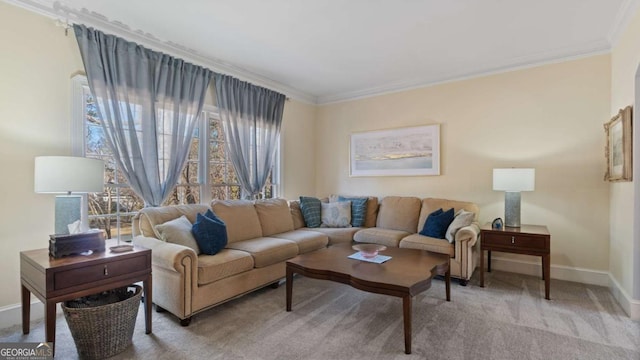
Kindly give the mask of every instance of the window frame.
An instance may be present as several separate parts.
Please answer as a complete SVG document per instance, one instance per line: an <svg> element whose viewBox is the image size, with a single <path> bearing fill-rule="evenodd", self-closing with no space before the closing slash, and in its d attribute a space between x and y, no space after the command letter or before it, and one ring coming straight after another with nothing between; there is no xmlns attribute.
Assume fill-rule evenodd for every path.
<svg viewBox="0 0 640 360"><path fill-rule="evenodd" d="M211 117L221 122L218 107L205 103L197 125L199 129L198 184L185 184L181 186L198 186L200 194L200 204L209 205L213 199L211 189L215 185L210 182L210 166L211 162L209 149L210 139L210 122ZM86 132L85 122L86 112L85 96L89 89L88 80L84 74L79 74L72 77L71 86L71 93L72 97L71 106L71 152L73 156L86 156L85 146ZM281 137L279 137L273 164L271 178L272 198L278 197L282 192L281 176L282 168ZM82 194L82 206L81 219L83 223L88 223L88 195ZM232 166L228 153L225 148L225 162ZM114 187L124 187L129 185L110 184ZM126 214L135 214L134 211Z"/></svg>

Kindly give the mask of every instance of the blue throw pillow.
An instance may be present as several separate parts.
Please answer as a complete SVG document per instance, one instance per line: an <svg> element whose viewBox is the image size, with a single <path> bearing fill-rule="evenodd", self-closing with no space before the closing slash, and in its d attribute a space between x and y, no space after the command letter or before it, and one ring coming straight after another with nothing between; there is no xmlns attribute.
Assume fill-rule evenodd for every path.
<svg viewBox="0 0 640 360"><path fill-rule="evenodd" d="M368 198L364 197L345 197L339 196L337 201L351 201L351 225L354 227L360 227L364 225L366 215Z"/></svg>
<svg viewBox="0 0 640 360"><path fill-rule="evenodd" d="M321 202L318 198L310 197L300 196L300 205L301 211L305 221L306 226L312 228L320 227L321 223Z"/></svg>
<svg viewBox="0 0 640 360"><path fill-rule="evenodd" d="M420 234L426 236L432 237L434 238L445 239L447 230L449 226L455 217L455 213L453 208L446 211L439 209L428 215L423 228Z"/></svg>
<svg viewBox="0 0 640 360"><path fill-rule="evenodd" d="M226 226L224 222L215 216L212 212L209 214L210 210L204 215L201 214L197 214L197 218L192 227L192 232L202 253L210 255L215 255L227 245L227 235ZM216 218L214 219L205 215L212 215Z"/></svg>

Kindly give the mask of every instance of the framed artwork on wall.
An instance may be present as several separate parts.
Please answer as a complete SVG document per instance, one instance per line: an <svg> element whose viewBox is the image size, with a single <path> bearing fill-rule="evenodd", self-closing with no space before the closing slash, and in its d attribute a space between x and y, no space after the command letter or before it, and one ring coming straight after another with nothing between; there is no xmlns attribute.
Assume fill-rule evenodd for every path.
<svg viewBox="0 0 640 360"><path fill-rule="evenodd" d="M632 107L628 105L625 109L620 109L619 113L604 125L606 137L606 141L605 156L607 160L607 167L604 179L611 182L618 181L632 181Z"/></svg>
<svg viewBox="0 0 640 360"><path fill-rule="evenodd" d="M431 125L354 133L350 135L350 176L407 176L440 175L440 125Z"/></svg>

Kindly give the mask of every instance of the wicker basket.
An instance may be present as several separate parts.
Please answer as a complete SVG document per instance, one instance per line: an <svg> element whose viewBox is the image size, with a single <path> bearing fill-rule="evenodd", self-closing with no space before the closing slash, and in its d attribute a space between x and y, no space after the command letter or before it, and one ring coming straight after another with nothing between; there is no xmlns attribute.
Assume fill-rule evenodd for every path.
<svg viewBox="0 0 640 360"><path fill-rule="evenodd" d="M108 292L97 298L93 297L89 302L76 300L63 303L62 308L67 322L76 345L79 356L83 359L102 359L113 356L125 350L131 343L142 292L140 286L136 285L118 289ZM134 287L133 295L126 290Z"/></svg>

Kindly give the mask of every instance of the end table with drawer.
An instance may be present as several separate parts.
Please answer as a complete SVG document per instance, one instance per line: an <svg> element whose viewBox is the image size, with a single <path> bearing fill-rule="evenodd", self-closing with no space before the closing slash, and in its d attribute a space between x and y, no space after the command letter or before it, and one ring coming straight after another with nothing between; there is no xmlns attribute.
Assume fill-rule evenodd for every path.
<svg viewBox="0 0 640 360"><path fill-rule="evenodd" d="M542 256L542 277L545 282L545 298L549 301L550 275L550 234L546 226L540 225L523 225L520 227L503 227L499 229L493 229L490 223L481 226L480 245L480 286L484 288L484 251L487 250L487 270L491 272L491 252L495 251L538 256Z"/></svg>
<svg viewBox="0 0 640 360"><path fill-rule="evenodd" d="M147 335L152 332L151 322L152 286L151 263L151 250L136 247L131 251L120 253L111 252L108 247L116 245L115 240L106 240L106 252L95 252L90 255L76 255L54 258L49 255L49 250L45 248L20 252L21 293L22 297L22 319L23 333L28 334L30 330L30 298L31 292L45 304L45 336L47 342L52 342L55 350L56 308L57 303L74 299L129 285L139 281L143 282L145 309L145 328Z"/></svg>

